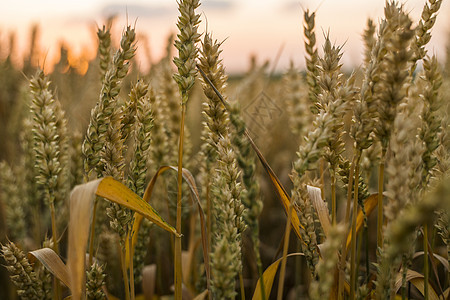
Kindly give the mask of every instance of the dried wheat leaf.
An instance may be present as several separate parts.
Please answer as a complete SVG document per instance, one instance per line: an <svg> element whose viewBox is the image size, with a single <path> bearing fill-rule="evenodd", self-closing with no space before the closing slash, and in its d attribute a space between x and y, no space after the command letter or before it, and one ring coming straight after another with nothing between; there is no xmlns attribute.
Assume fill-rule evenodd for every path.
<svg viewBox="0 0 450 300"><path fill-rule="evenodd" d="M378 194L376 193L371 195L365 200L364 205L367 217L372 213L377 206L378 200ZM358 211L356 223L356 233L358 233L362 226L364 221L364 216L363 212L359 209ZM351 229L347 236L346 248L348 249L351 243L352 236L351 233Z"/></svg>
<svg viewBox="0 0 450 300"><path fill-rule="evenodd" d="M176 231L176 229L163 220L160 216L147 202L142 200L139 196L126 187L126 186L110 177L105 177L100 183L97 189L96 194L109 200L116 203L126 207L144 216L152 222L158 226L178 236L180 235Z"/></svg>
<svg viewBox="0 0 450 300"><path fill-rule="evenodd" d="M408 268L406 276L406 280L410 282L424 295L424 276L421 274L413 270L409 269ZM401 272L397 275L394 287L394 290L397 294L397 292L400 288L402 284L402 276ZM432 300L439 300L439 298L436 292L430 284L429 287L429 299Z"/></svg>
<svg viewBox="0 0 450 300"><path fill-rule="evenodd" d="M72 292L72 299L76 300L81 299L85 290L85 255L93 205L95 194L108 200L124 206L138 212L160 227L168 231L177 235L176 230L162 219L152 207L124 185L110 177L106 177L74 187L70 197L69 243L68 258L67 264L70 277L70 288Z"/></svg>
<svg viewBox="0 0 450 300"><path fill-rule="evenodd" d="M288 194L276 175L259 150L256 145L246 131L246 134L251 144L253 149L257 155L267 174L268 174L278 196L283 206L286 215L288 215L289 205L290 207L291 200ZM298 238L303 242L300 232L300 227L303 227L300 222L298 216L295 211L291 216L291 221L292 227Z"/></svg>
<svg viewBox="0 0 450 300"><path fill-rule="evenodd" d="M277 272L279 266L283 258L280 258L269 266L264 272L262 276L264 283L265 294L267 298L271 295L270 294L275 276ZM262 299L261 290L260 284L261 278L259 278L253 295L252 300L258 300ZM302 256L305 254L301 253L292 253L286 256L289 257L298 256Z"/></svg>
<svg viewBox="0 0 450 300"><path fill-rule="evenodd" d="M328 237L328 233L331 227L331 224L329 216L329 211L325 201L322 198L321 193L321 189L313 186L307 185L307 190L312 204L316 211L323 230L326 237L327 235Z"/></svg>
<svg viewBox="0 0 450 300"><path fill-rule="evenodd" d="M34 259L38 259L46 269L62 282L62 283L68 287L70 287L70 281L68 269L67 267L58 255L54 251L53 249L47 248L44 248L29 252L28 256L31 262Z"/></svg>
<svg viewBox="0 0 450 300"><path fill-rule="evenodd" d="M102 179L98 179L82 185L79 185L74 188L70 196L70 209L68 247L68 259L67 263L70 279L70 289L72 293L72 299L77 300L81 299L85 289L85 259L86 247L89 234L89 230L93 205L93 201L95 196L95 192Z"/></svg>
<svg viewBox="0 0 450 300"><path fill-rule="evenodd" d="M429 262L431 263L434 274L436 278L439 278L437 270L437 268L435 260L436 258L447 270L448 273L449 271L449 264L447 259L434 253L428 241L428 250ZM415 253L414 252L413 259L424 255L424 251L419 251ZM442 295L444 292L442 287L439 280L437 283L439 288L439 291ZM434 257L435 259L430 258Z"/></svg>

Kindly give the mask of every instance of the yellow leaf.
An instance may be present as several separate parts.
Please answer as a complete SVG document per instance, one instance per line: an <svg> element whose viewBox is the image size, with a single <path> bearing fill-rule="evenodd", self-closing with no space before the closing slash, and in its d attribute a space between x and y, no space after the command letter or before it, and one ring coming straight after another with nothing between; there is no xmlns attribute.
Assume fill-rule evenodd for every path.
<svg viewBox="0 0 450 300"><path fill-rule="evenodd" d="M72 192L70 198L69 240L68 243L68 259L67 264L70 280L70 287L72 294L72 299L77 300L82 299L85 289L85 256L93 206L95 194L108 200L122 205L142 214L151 221L162 228L178 236L175 229L164 221L152 207L124 185L110 177L106 177L89 182L75 187Z"/></svg>
<svg viewBox="0 0 450 300"><path fill-rule="evenodd" d="M282 257L269 266L264 272L262 276L264 282L264 286L266 298L269 298L273 283L276 274L280 263L282 261ZM258 300L262 299L261 290L260 284L261 278L260 278L257 283L252 300ZM289 257L302 255L305 255L302 253L292 253L286 256Z"/></svg>
<svg viewBox="0 0 450 300"><path fill-rule="evenodd" d="M370 195L366 200L364 204L366 214L368 217L377 206L378 200L378 194L376 193L371 195ZM356 233L358 233L361 228L363 224L364 219L364 215L362 211L359 209L358 211L356 223ZM351 243L351 237L352 239L351 231L351 229L347 236L346 247L348 251L348 249Z"/></svg>
<svg viewBox="0 0 450 300"><path fill-rule="evenodd" d="M137 212L145 217L160 227L178 236L180 235L176 231L176 229L164 221L160 216L147 202L142 200L139 196L126 187L126 186L110 177L105 177L100 183L97 189L96 194L118 204L122 205Z"/></svg>

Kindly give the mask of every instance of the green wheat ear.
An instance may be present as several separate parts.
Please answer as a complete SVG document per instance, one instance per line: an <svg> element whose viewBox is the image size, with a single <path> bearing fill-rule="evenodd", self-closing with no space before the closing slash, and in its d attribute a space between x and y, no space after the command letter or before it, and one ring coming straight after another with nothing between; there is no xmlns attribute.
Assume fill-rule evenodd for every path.
<svg viewBox="0 0 450 300"><path fill-rule="evenodd" d="M217 221L216 234L212 248L211 257L211 269L213 277L212 284L212 289L214 296L218 299L233 299L236 295L234 284L237 276L242 270L242 234L246 227L243 217L245 209L241 202L242 187L238 180L240 173L238 169L235 155L228 136L220 138L218 145L218 171L213 179L213 186L212 193L215 197L216 201L214 208L214 215Z"/></svg>
<svg viewBox="0 0 450 300"><path fill-rule="evenodd" d="M43 299L44 295L41 287L41 283L38 278L26 256L22 250L17 247L14 243L11 242L2 246L1 255L6 263L6 269L10 272L10 277L17 289L18 296L22 299L37 299L35 300Z"/></svg>
<svg viewBox="0 0 450 300"><path fill-rule="evenodd" d="M175 42L175 46L178 51L178 57L172 59L178 70L178 74L174 74L174 78L178 85L181 93L182 101L183 106L188 100L188 93L195 83L197 51L196 44L200 38L200 34L197 32L200 21L200 15L195 13L195 11L200 5L200 0L180 0L178 8L179 7L180 16L178 18L177 26L179 30L178 38Z"/></svg>

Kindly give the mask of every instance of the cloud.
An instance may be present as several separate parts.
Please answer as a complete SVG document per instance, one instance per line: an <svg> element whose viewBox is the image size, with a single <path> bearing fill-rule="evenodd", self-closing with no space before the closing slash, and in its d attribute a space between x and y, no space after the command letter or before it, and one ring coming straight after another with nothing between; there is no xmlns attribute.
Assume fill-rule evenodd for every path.
<svg viewBox="0 0 450 300"><path fill-rule="evenodd" d="M235 4L234 1L228 0L206 0L204 1L203 1L200 8L202 8L206 10L219 10L217 9L224 10L228 10L234 8Z"/></svg>
<svg viewBox="0 0 450 300"><path fill-rule="evenodd" d="M284 1L286 2L281 5L281 12L286 13L297 13L301 12L304 5L305 4L301 2L303 1L295 0L291 0L289 1Z"/></svg>
<svg viewBox="0 0 450 300"><path fill-rule="evenodd" d="M153 5L130 4L107 4L100 9L100 15L107 17L114 15L123 15L127 13L129 17L136 18L134 17L145 18L165 17L176 14L176 10L171 7L165 5L151 4Z"/></svg>
<svg viewBox="0 0 450 300"><path fill-rule="evenodd" d="M108 17L114 15L123 15L127 13L129 17L136 18L134 17L143 18L153 18L175 16L178 14L177 8L174 1L173 5L169 5L163 1L158 2L160 3L140 4L132 4L108 3L100 8L99 13L104 17ZM200 10L210 11L214 10L227 11L235 7L235 0L205 0L201 3Z"/></svg>

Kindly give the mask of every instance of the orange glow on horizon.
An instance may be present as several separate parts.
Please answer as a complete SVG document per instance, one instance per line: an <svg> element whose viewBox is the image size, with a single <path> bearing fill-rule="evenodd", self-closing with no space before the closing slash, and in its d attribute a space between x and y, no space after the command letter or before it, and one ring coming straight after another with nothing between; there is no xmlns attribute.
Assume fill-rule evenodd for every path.
<svg viewBox="0 0 450 300"><path fill-rule="evenodd" d="M250 54L257 54L259 63L266 60L274 61L280 49L282 50L277 66L277 71L285 72L291 59L299 69L305 66L304 57L302 7L316 10L316 26L317 46L321 54L324 33L329 31L331 40L340 45L344 44L342 63L346 69L357 67L361 64L363 51L362 34L366 25L367 18L371 17L377 24L383 15L384 0L370 0L364 1L348 0L336 1L326 0L318 7L319 1L311 0L296 1L292 0L265 1L249 0L245 1L229 0L220 1L231 6L223 8L211 8L211 1L203 0L200 10L204 9L199 30L204 33L206 28L213 33L214 38L220 41L226 40L222 46L222 56L224 65L229 73L242 73L248 69ZM156 63L165 53L166 43L169 33L177 31L175 24L177 18L176 1L153 1L135 0L142 10L129 10L131 15L127 18L127 7L131 9L132 4L112 4L107 1L103 2L80 0L80 8L73 8L74 12L59 4L55 12L40 16L41 7L34 12L29 8L26 17L17 17L22 11L18 8L9 14L17 14L15 18L9 17L7 9L0 21L0 44L8 46L8 32L16 32L16 47L12 57L15 64L21 66L29 51L30 24L38 23L40 27L38 44L39 54L34 60L34 64L51 70L59 58L60 44L64 43L70 51L70 65L79 72L84 73L88 62L95 58L97 45L96 28L104 23L102 7L118 7L118 14L112 30L112 40L115 47L119 44L121 33L126 24L135 24L138 35L137 68L145 71L152 63ZM450 14L450 4L444 1L437 17L437 21L432 32L432 38L427 48L430 54L437 54L442 61L444 57L449 28L446 21ZM426 0L408 0L405 5L416 25ZM0 58L4 58L8 53L7 46L2 46L0 50ZM162 10L157 13L152 13L155 8Z"/></svg>

